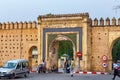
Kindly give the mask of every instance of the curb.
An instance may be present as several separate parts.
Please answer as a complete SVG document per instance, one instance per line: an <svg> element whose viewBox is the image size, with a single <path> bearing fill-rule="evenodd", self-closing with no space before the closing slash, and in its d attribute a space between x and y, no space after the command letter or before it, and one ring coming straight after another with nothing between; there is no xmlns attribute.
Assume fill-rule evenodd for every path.
<svg viewBox="0 0 120 80"><path fill-rule="evenodd" d="M95 71L91 72L87 72L83 71L84 72L80 71L72 72L75 74L99 74L106 75L110 73L104 72L93 72ZM37 72L37 70L33 70L30 72ZM65 73L63 72L57 72L60 73ZM48 73L49 73L49 72L48 71Z"/></svg>
<svg viewBox="0 0 120 80"><path fill-rule="evenodd" d="M83 72L79 71L81 72L78 71L73 73L78 74L100 74L107 75L109 73L105 72L84 72L86 71Z"/></svg>

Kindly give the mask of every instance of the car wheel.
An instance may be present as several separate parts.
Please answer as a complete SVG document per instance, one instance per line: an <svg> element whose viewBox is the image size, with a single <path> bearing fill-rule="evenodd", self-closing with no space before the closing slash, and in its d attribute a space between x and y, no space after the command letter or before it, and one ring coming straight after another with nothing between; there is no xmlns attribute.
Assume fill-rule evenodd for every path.
<svg viewBox="0 0 120 80"><path fill-rule="evenodd" d="M15 79L15 75L14 72L10 78L11 79Z"/></svg>
<svg viewBox="0 0 120 80"><path fill-rule="evenodd" d="M26 72L24 76L27 77L28 77L29 73L30 72Z"/></svg>

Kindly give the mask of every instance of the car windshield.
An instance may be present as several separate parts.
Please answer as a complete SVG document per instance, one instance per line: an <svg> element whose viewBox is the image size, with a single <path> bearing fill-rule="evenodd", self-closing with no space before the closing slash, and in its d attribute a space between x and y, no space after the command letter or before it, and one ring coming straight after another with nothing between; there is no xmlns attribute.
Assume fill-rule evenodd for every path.
<svg viewBox="0 0 120 80"><path fill-rule="evenodd" d="M8 62L4 64L3 68L15 68L15 67L17 63Z"/></svg>

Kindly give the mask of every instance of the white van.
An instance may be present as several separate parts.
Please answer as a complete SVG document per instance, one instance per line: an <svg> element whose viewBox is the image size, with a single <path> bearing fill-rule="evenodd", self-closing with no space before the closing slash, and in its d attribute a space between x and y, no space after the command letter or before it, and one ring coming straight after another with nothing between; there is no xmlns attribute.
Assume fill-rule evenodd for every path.
<svg viewBox="0 0 120 80"><path fill-rule="evenodd" d="M0 68L0 78L5 77L11 78L15 78L17 76L22 76L27 77L28 76L30 72L29 68L29 64L27 60L21 59L17 59L19 60L10 60L6 62L3 66L3 67Z"/></svg>

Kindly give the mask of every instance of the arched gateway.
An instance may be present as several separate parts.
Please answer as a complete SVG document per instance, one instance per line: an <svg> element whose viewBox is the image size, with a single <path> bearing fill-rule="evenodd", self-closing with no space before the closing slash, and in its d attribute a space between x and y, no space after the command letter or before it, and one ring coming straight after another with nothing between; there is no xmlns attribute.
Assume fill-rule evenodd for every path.
<svg viewBox="0 0 120 80"><path fill-rule="evenodd" d="M86 40L90 40L90 36L86 36L91 32L86 31L89 30L90 30L89 22L88 23L89 17L87 13L84 14L78 14L70 15L72 14L64 15L58 15L40 16L38 18L38 31L39 37L38 41L40 46L39 49L40 53L39 58L40 63L43 60L41 59L45 59L47 63L47 68L55 67L59 68L60 66L59 60L58 56L59 52L58 50L60 46L59 45L60 41L70 41L72 43L73 47L72 46L73 52L73 56L71 57L75 58L75 62L77 67L80 62L80 66L81 70L88 70L90 69L90 65L89 56L91 53L91 51L88 47L91 46L87 44L91 44ZM76 54L79 51L83 53L82 61L81 59L79 63L79 59ZM89 51L90 51L90 52L86 52Z"/></svg>

